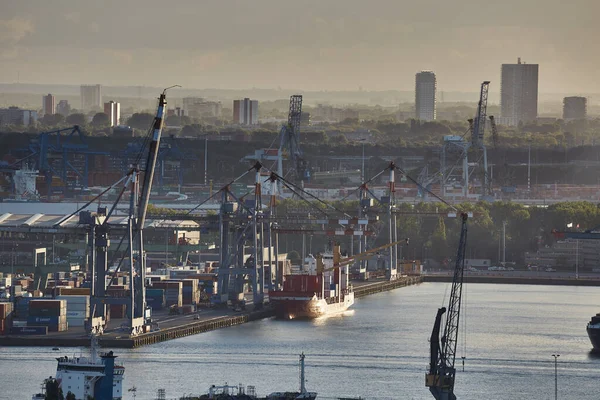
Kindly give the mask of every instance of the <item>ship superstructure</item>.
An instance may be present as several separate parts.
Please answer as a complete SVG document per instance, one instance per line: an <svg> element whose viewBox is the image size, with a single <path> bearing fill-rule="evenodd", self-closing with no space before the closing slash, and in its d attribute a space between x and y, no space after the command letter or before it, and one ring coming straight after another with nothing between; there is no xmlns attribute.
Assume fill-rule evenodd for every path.
<svg viewBox="0 0 600 400"><path fill-rule="evenodd" d="M587 332L593 347L593 351L600 354L600 313L593 316L587 326Z"/></svg>
<svg viewBox="0 0 600 400"><path fill-rule="evenodd" d="M58 364L55 379L65 398L69 392L73 394L76 400L87 400L91 398L97 399L116 400L122 400L123 396L122 386L125 368L121 365L115 363L116 356L111 352L97 354L96 347L93 343L90 357L80 356L63 356L57 358Z"/></svg>

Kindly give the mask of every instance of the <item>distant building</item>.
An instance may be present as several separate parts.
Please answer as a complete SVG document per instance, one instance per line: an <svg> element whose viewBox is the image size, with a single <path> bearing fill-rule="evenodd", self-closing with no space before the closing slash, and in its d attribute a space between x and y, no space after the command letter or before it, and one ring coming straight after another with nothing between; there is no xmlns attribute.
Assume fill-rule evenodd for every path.
<svg viewBox="0 0 600 400"><path fill-rule="evenodd" d="M234 124L247 125L258 125L258 101L247 98L241 100L234 100L233 105L233 120Z"/></svg>
<svg viewBox="0 0 600 400"><path fill-rule="evenodd" d="M11 125L21 125L26 126L31 125L36 123L38 119L38 115L37 111L21 109L17 107L10 107L8 108L0 109L0 126Z"/></svg>
<svg viewBox="0 0 600 400"><path fill-rule="evenodd" d="M51 115L55 114L55 98L56 97L51 94L47 94L49 95L43 96L43 114L46 115Z"/></svg>
<svg viewBox="0 0 600 400"><path fill-rule="evenodd" d="M96 85L81 85L80 89L81 97L81 106L82 110L89 110L95 108L102 108L102 86L98 84Z"/></svg>
<svg viewBox="0 0 600 400"><path fill-rule="evenodd" d="M222 110L222 106L220 102L210 101L200 97L188 97L183 99L183 109L186 115L190 117L197 118L217 118L221 117Z"/></svg>
<svg viewBox="0 0 600 400"><path fill-rule="evenodd" d="M587 98L583 97L565 97L563 100L563 120L585 119L587 116Z"/></svg>
<svg viewBox="0 0 600 400"><path fill-rule="evenodd" d="M415 97L415 118L422 121L432 121L436 119L436 89L437 83L435 74L431 71L423 71L416 74Z"/></svg>
<svg viewBox="0 0 600 400"><path fill-rule="evenodd" d="M359 114L357 110L342 108L337 108L330 106L326 105L318 104L316 108L314 109L312 114L314 121L336 122L340 122L349 119L359 119Z"/></svg>
<svg viewBox="0 0 600 400"><path fill-rule="evenodd" d="M108 115L109 119L109 123L111 127L113 127L119 125L120 119L120 103L112 101L111 101L107 103L104 103L104 113Z"/></svg>
<svg viewBox="0 0 600 400"><path fill-rule="evenodd" d="M176 107L176 108L167 110L167 117L174 116L181 117L185 115L185 110L180 107Z"/></svg>
<svg viewBox="0 0 600 400"><path fill-rule="evenodd" d="M535 121L537 117L538 93L538 79L539 65L522 63L520 57L517 64L502 64L501 71L501 116L507 125L515 126L522 122L528 122Z"/></svg>
<svg viewBox="0 0 600 400"><path fill-rule="evenodd" d="M67 116L69 115L71 111L71 107L68 101L66 100L60 100L56 107L56 113L60 114L66 117Z"/></svg>

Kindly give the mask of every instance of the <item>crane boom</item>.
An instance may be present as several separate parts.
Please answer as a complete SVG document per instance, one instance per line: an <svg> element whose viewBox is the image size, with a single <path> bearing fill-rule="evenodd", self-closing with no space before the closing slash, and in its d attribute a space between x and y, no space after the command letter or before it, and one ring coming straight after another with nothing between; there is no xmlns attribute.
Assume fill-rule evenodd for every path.
<svg viewBox="0 0 600 400"><path fill-rule="evenodd" d="M330 271L340 267L346 266L354 261L359 260L372 254L376 252L399 244L404 242L404 243L408 244L409 240L408 238L398 241L394 242L383 245L354 255L343 259L340 258L339 251L339 246L334 246L334 266L330 268L321 270L323 272Z"/></svg>
<svg viewBox="0 0 600 400"><path fill-rule="evenodd" d="M291 163L290 167L294 174L297 182L310 179L310 173L307 162L303 157L303 153L299 146L300 138L300 129L302 114L302 103L303 99L302 95L292 95L290 98L288 118L287 124L282 127L280 133L280 144L278 160L278 172L280 176L285 176L282 163L283 157L283 152L287 153L288 158Z"/></svg>
<svg viewBox="0 0 600 400"><path fill-rule="evenodd" d="M488 94L490 81L484 81L481 85L480 98L478 103L477 114L474 120L473 130L472 135L472 146L478 146L483 144L487 110Z"/></svg>
<svg viewBox="0 0 600 400"><path fill-rule="evenodd" d="M159 98L159 102L156 115L153 122L152 133L145 170L139 207L138 212L137 229L140 230L143 228L145 222L152 185L158 154L164 118L163 118L166 105L166 88Z"/></svg>
<svg viewBox="0 0 600 400"><path fill-rule="evenodd" d="M443 315L446 311L445 307L440 308L437 313L430 340L430 360L429 371L426 375L426 385L436 400L457 400L454 392L455 372L455 360L459 325L465 257L465 253L467 241L467 214L463 212L461 231L456 260L448 309L443 334L440 340L440 333Z"/></svg>

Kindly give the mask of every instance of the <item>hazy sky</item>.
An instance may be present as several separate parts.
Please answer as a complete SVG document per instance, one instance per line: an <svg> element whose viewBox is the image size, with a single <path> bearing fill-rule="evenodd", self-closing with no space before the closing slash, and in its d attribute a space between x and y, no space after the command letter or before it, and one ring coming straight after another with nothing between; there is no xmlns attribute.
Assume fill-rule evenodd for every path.
<svg viewBox="0 0 600 400"><path fill-rule="evenodd" d="M40 83L166 86L177 83L189 88L289 88L307 90L338 90L362 88L366 90L414 90L414 73L428 68L436 72L440 91L478 91L481 80L491 80L493 91L499 90L500 63L515 62L519 55L527 62L540 64L540 92L581 93L600 93L600 47L597 41L600 36L600 0L297 0L293 2L285 0L0 0L0 81Z"/></svg>

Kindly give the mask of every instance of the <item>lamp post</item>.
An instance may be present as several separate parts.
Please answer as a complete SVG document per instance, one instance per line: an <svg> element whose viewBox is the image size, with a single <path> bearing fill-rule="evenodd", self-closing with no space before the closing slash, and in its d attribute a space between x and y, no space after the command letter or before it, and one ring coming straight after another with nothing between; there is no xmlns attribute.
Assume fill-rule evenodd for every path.
<svg viewBox="0 0 600 400"><path fill-rule="evenodd" d="M552 354L552 357L554 357L555 375L555 400L559 399L558 398L557 381L557 360L559 356L560 358L560 354Z"/></svg>

